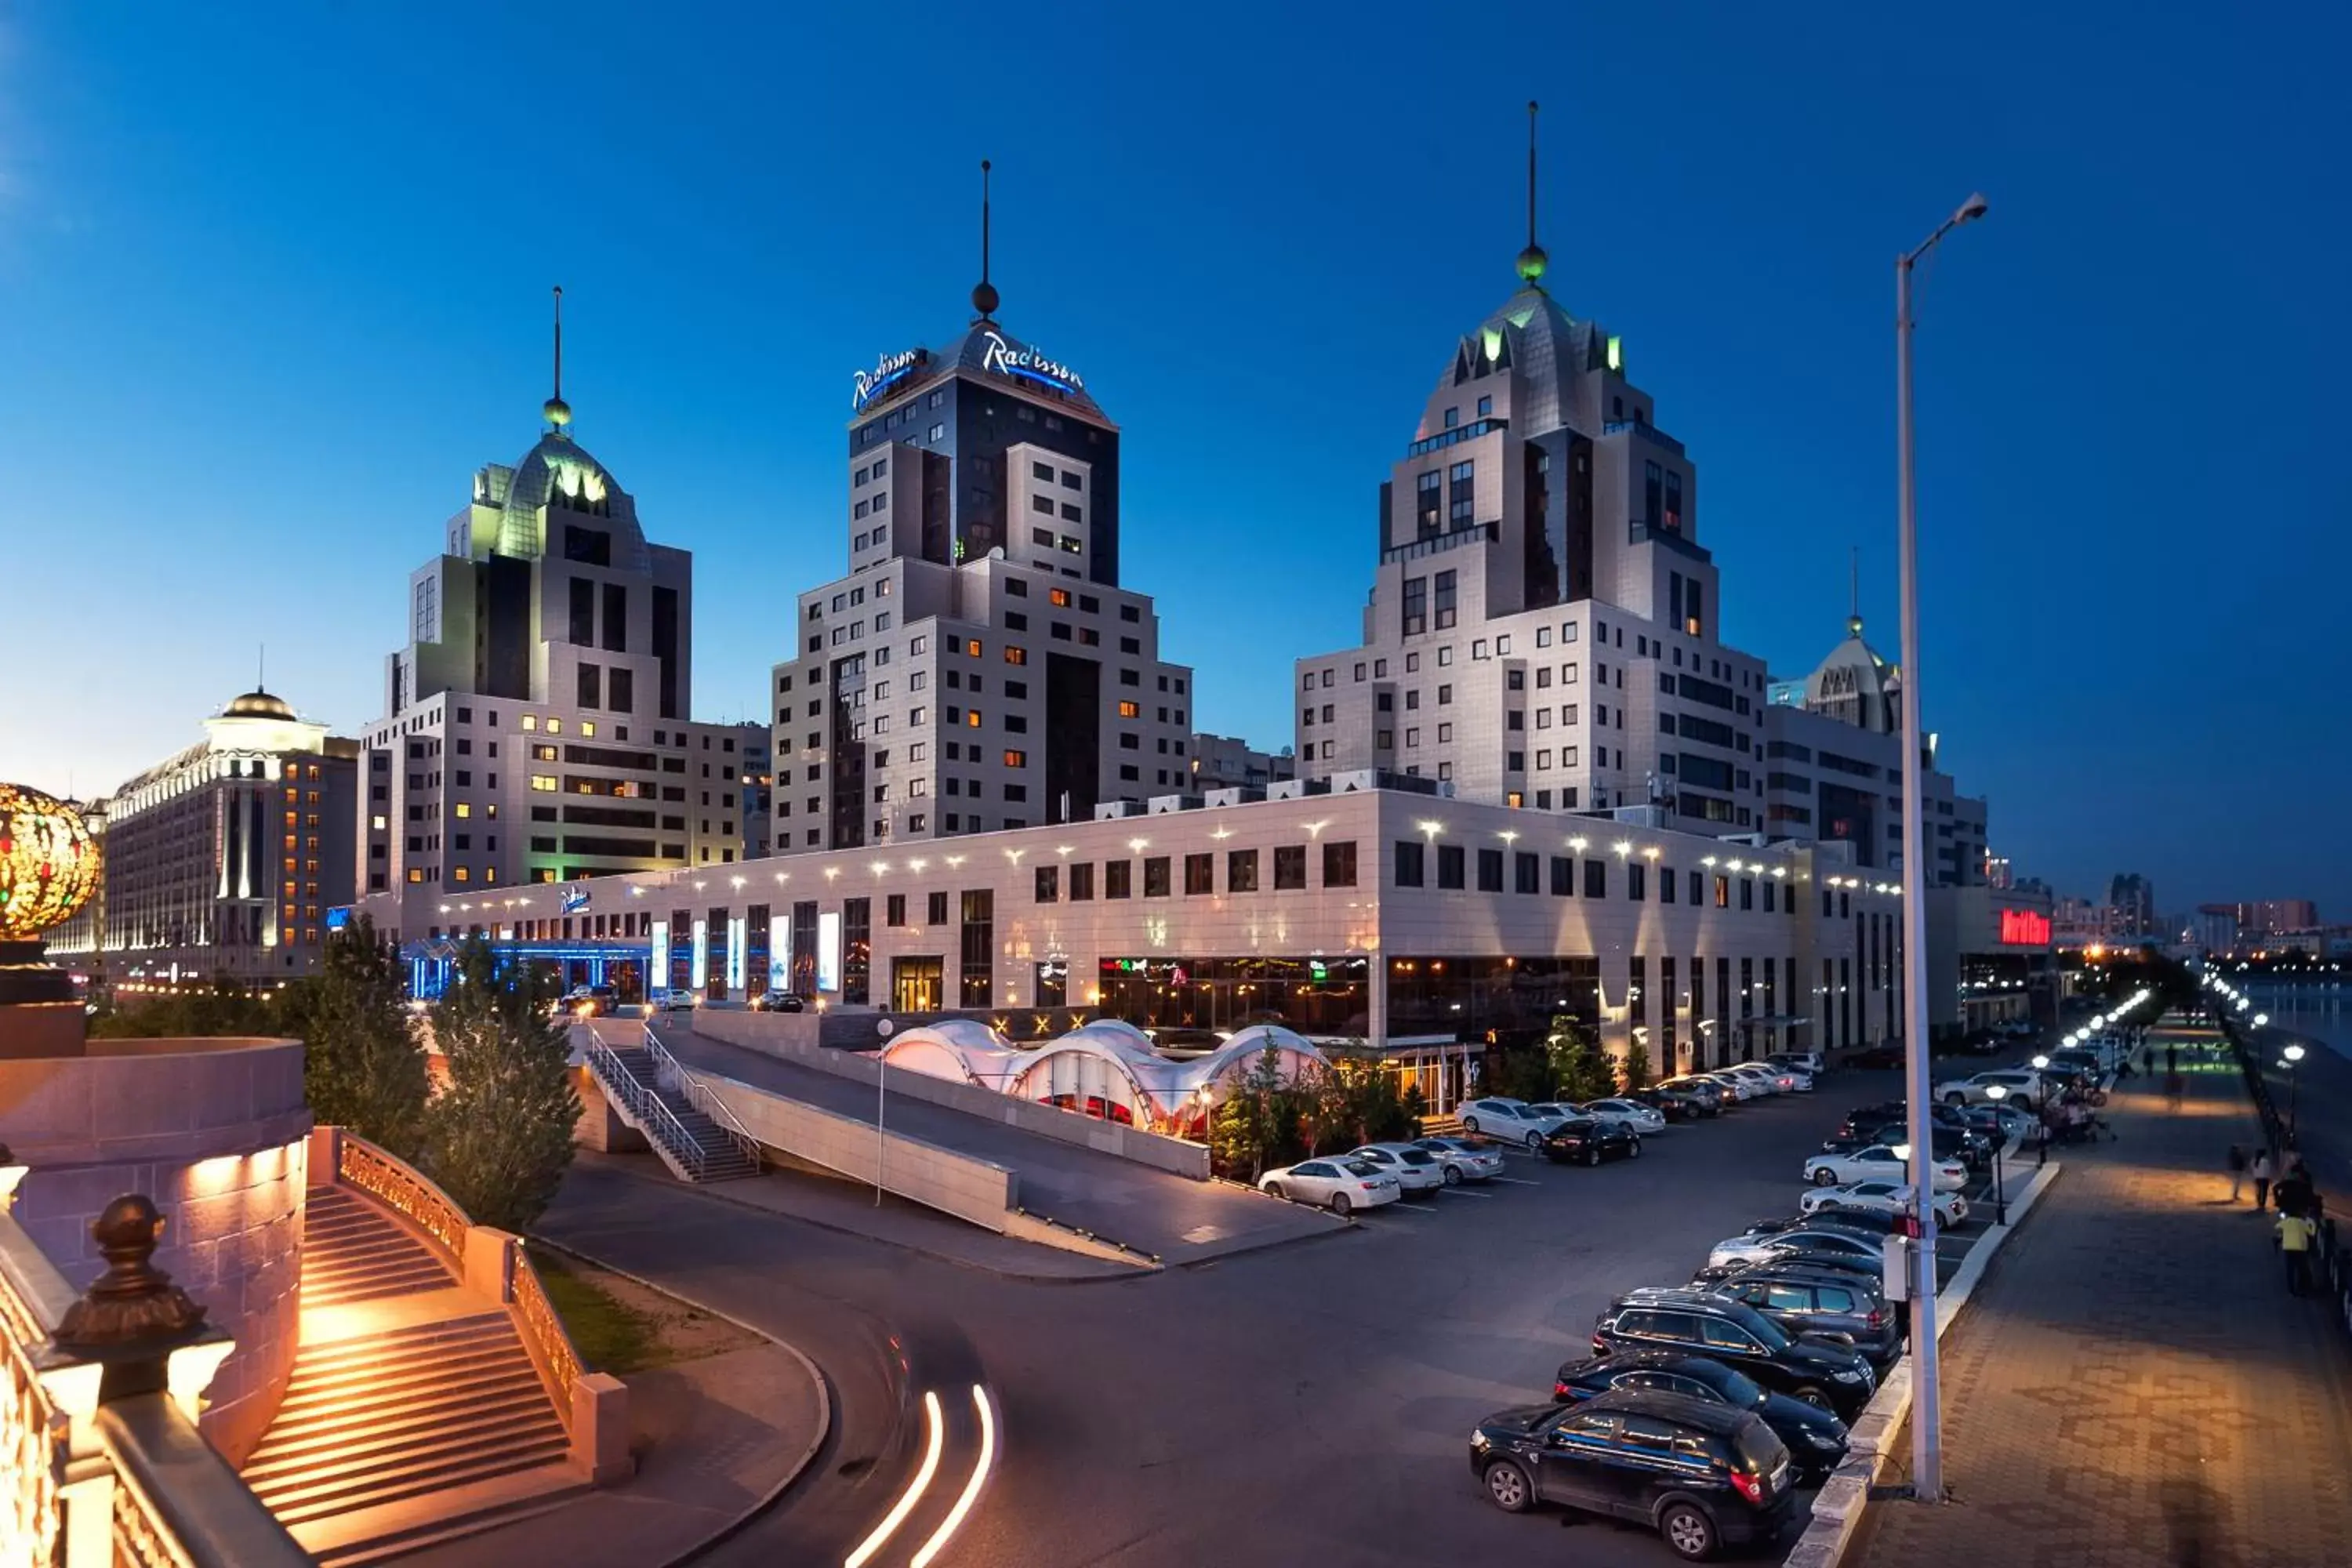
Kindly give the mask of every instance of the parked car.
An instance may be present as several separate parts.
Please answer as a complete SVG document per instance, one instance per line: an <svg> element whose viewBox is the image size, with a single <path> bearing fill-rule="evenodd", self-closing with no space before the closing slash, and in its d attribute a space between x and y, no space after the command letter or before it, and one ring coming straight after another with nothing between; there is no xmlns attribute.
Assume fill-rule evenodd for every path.
<svg viewBox="0 0 2352 1568"><path fill-rule="evenodd" d="M1782 1094L1795 1091L1797 1075L1759 1062L1742 1062L1722 1069L1726 1073L1745 1079L1759 1087L1766 1094Z"/></svg>
<svg viewBox="0 0 2352 1568"><path fill-rule="evenodd" d="M1853 1068L1881 1070L1904 1067L1906 1059L1906 1049L1899 1041L1868 1047L1854 1053L1846 1059L1845 1065Z"/></svg>
<svg viewBox="0 0 2352 1568"><path fill-rule="evenodd" d="M1711 1113L1719 1114L1731 1104L1737 1102L1737 1097L1725 1086L1710 1077L1702 1075L1686 1075L1665 1079L1657 1088L1667 1092L1687 1094L1712 1108Z"/></svg>
<svg viewBox="0 0 2352 1568"><path fill-rule="evenodd" d="M1860 1236L1883 1237L1900 1228L1897 1215L1885 1211L1859 1209L1811 1214L1801 1214L1759 1221L1749 1226L1742 1234L1753 1236L1771 1235L1795 1228L1824 1228L1848 1231Z"/></svg>
<svg viewBox="0 0 2352 1568"><path fill-rule="evenodd" d="M1896 1216L1907 1213L1913 1201L1913 1188L1906 1182L1877 1179L1859 1183L1811 1188L1801 1196L1800 1208L1808 1215L1839 1216L1851 1212L1874 1212ZM1966 1199L1959 1193L1935 1194L1932 1205L1938 1226L1958 1226L1969 1212Z"/></svg>
<svg viewBox="0 0 2352 1568"><path fill-rule="evenodd" d="M1698 1076L1706 1080L1716 1084L1736 1101L1743 1102L1757 1099L1768 1092L1763 1087L1751 1079L1733 1073L1728 1069L1717 1069Z"/></svg>
<svg viewBox="0 0 2352 1568"><path fill-rule="evenodd" d="M1845 1255L1864 1258L1875 1268L1885 1251L1886 1236L1860 1234L1851 1229L1824 1225L1805 1225L1766 1235L1745 1234L1720 1241L1710 1251L1707 1261L1709 1267L1759 1262L1780 1253L1799 1249Z"/></svg>
<svg viewBox="0 0 2352 1568"><path fill-rule="evenodd" d="M1651 1087L1629 1091L1624 1098L1656 1110L1668 1122L1695 1121L1721 1114L1719 1102L1711 1103L1690 1092Z"/></svg>
<svg viewBox="0 0 2352 1568"><path fill-rule="evenodd" d="M618 990L611 985L582 985L564 993L552 1010L555 1016L583 1018L611 1016L619 1009Z"/></svg>
<svg viewBox="0 0 2352 1568"><path fill-rule="evenodd" d="M771 990L754 1003L755 1009L782 1013L801 1013L807 1008L807 999L797 994L789 991Z"/></svg>
<svg viewBox="0 0 2352 1568"><path fill-rule="evenodd" d="M1715 1294L1748 1304L1790 1332L1843 1333L1882 1377L1902 1352L1904 1337L1899 1314L1889 1308L1880 1282L1847 1271L1772 1260L1743 1269L1711 1286Z"/></svg>
<svg viewBox="0 0 2352 1568"><path fill-rule="evenodd" d="M691 990L673 989L657 996L653 1005L653 1010L667 1012L690 1012L697 1006L698 999Z"/></svg>
<svg viewBox="0 0 2352 1568"><path fill-rule="evenodd" d="M1447 1185L1457 1185L1466 1181L1487 1181L1502 1173L1505 1163L1503 1156L1493 1148L1461 1138L1435 1136L1414 1140L1412 1146L1431 1154L1440 1166L1442 1178Z"/></svg>
<svg viewBox="0 0 2352 1568"><path fill-rule="evenodd" d="M1546 1137L1564 1118L1539 1115L1525 1101L1501 1096L1469 1100L1460 1107L1459 1115L1466 1133L1522 1144L1531 1152L1540 1152Z"/></svg>
<svg viewBox="0 0 2352 1568"><path fill-rule="evenodd" d="M1904 1179L1907 1174L1907 1163L1887 1144L1874 1144L1845 1152L1820 1152L1808 1158L1803 1168L1804 1179L1816 1186L1826 1186L1884 1179ZM1968 1169L1958 1160L1938 1157L1934 1165L1933 1188L1938 1192L1958 1192L1967 1186Z"/></svg>
<svg viewBox="0 0 2352 1568"><path fill-rule="evenodd" d="M1995 1144L2005 1144L2013 1139L2032 1136L2037 1122L2033 1115L2022 1108L2005 1102L1964 1107L1963 1116L1969 1130L1981 1134Z"/></svg>
<svg viewBox="0 0 2352 1568"><path fill-rule="evenodd" d="M2031 1106L2038 1106L2045 1090L2040 1076L2031 1069L1996 1069L1936 1084L1931 1092L1934 1100L1953 1107L1986 1101L1995 1098L1988 1091L1996 1085L2003 1089L2007 1096Z"/></svg>
<svg viewBox="0 0 2352 1568"><path fill-rule="evenodd" d="M1266 1172L1258 1182L1260 1189L1276 1196L1329 1209L1343 1216L1359 1208L1370 1208L1398 1201L1402 1192L1399 1179L1369 1162L1338 1157L1313 1159Z"/></svg>
<svg viewBox="0 0 2352 1568"><path fill-rule="evenodd" d="M1822 1053L1810 1050L1799 1052L1777 1052L1769 1055L1764 1059L1774 1066L1818 1078L1826 1070L1826 1063Z"/></svg>
<svg viewBox="0 0 2352 1568"><path fill-rule="evenodd" d="M1443 1167L1430 1152L1403 1142L1385 1142L1360 1146L1341 1158L1367 1163L1397 1178L1402 1193L1433 1191L1446 1184Z"/></svg>
<svg viewBox="0 0 2352 1568"><path fill-rule="evenodd" d="M1544 1140L1542 1151L1553 1163L1579 1163L1591 1167L1612 1158L1638 1158L1641 1152L1641 1138L1623 1124L1590 1118L1580 1118L1560 1123Z"/></svg>
<svg viewBox="0 0 2352 1568"><path fill-rule="evenodd" d="M1669 1548L1685 1561L1705 1561L1724 1545L1773 1541L1785 1530L1792 1511L1796 1469L1789 1449L1757 1413L1714 1401L1649 1391L1623 1391L1564 1406L1549 1405L1503 1411L1480 1423L1470 1436L1470 1464L1490 1500L1507 1511L1521 1512L1541 1502L1642 1523L1656 1529Z"/></svg>
<svg viewBox="0 0 2352 1568"><path fill-rule="evenodd" d="M1598 1120L1621 1121L1638 1135L1645 1136L1664 1131L1667 1120L1662 1111L1627 1098L1612 1098L1586 1102L1578 1108L1583 1114Z"/></svg>
<svg viewBox="0 0 2352 1568"><path fill-rule="evenodd" d="M1643 1351L1588 1358L1564 1363L1556 1374L1552 1395L1557 1403L1582 1403L1615 1390L1647 1390L1712 1401L1757 1414L1790 1450L1800 1475L1811 1482L1823 1478L1843 1457L1850 1446L1845 1424L1828 1410L1767 1390L1744 1373L1710 1358L1673 1352Z"/></svg>
<svg viewBox="0 0 2352 1568"><path fill-rule="evenodd" d="M1931 1128L1931 1150L1937 1158L1955 1160L1972 1171L1981 1171L1990 1164L1994 1142L1983 1131L1938 1124ZM1907 1145L1909 1129L1900 1122L1880 1128L1871 1142L1889 1146Z"/></svg>
<svg viewBox="0 0 2352 1568"><path fill-rule="evenodd" d="M1828 1408L1850 1421L1875 1391L1876 1378L1867 1361L1849 1346L1824 1340L1793 1336L1744 1303L1727 1300L1702 1289L1646 1288L1618 1296L1596 1321L1591 1342L1596 1355L1637 1349L1677 1350L1710 1357L1744 1373L1767 1388Z"/></svg>

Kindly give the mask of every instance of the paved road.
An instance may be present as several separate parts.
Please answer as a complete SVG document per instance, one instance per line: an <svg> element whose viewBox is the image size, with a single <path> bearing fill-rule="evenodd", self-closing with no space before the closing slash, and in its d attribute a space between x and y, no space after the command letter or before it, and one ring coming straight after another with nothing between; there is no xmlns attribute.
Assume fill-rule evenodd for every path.
<svg viewBox="0 0 2352 1568"><path fill-rule="evenodd" d="M836 1381L845 1431L819 1463L826 1476L713 1557L715 1563L831 1562L900 1495L921 1440L905 1389L953 1382L924 1368L926 1355L969 1356L1002 1401L1004 1453L994 1479L942 1564L1059 1568L1326 1563L1423 1565L1535 1552L1596 1565L1672 1562L1654 1536L1603 1522L1505 1516L1482 1499L1465 1462L1469 1426L1495 1407L1544 1397L1558 1363L1585 1352L1593 1318L1617 1290L1686 1279L1713 1242L1796 1203L1801 1162L1850 1106L1891 1093L1895 1074L1845 1072L1815 1096L1749 1103L1715 1124L1676 1128L1648 1141L1643 1159L1584 1171L1511 1156L1507 1182L1381 1210L1350 1233L1124 1281L1071 1285L1007 1279L622 1175L576 1172L544 1227L557 1238L709 1300L802 1344ZM970 1429L950 1434L940 1472L961 1485L974 1441ZM891 1373L882 1323L900 1328L918 1364L910 1378ZM864 1457L875 1461L849 1482L833 1473ZM877 1568L904 1563L896 1543Z"/></svg>
<svg viewBox="0 0 2352 1568"><path fill-rule="evenodd" d="M2229 1202L2221 1151L2258 1135L2235 1066L2190 1072L2181 1111L2165 1110L2158 1075L2141 1074L2109 1103L2119 1141L2065 1151L2066 1174L2012 1241L1944 1344L1948 1506L1882 1505L1867 1515L1860 1563L1873 1567L2130 1568L2173 1564L2221 1568L2344 1568L2352 1563L2352 1498L2341 1477L2352 1443L2352 1360L2323 1302L2288 1298L2266 1218Z"/></svg>
<svg viewBox="0 0 2352 1568"><path fill-rule="evenodd" d="M1334 1220L1234 1186L1191 1180L948 1108L900 1096L889 1100L886 1122L891 1131L976 1156L1018 1172L1021 1207L1175 1265L1250 1247L1331 1233ZM804 1066L695 1035L676 1022L657 1018L656 1026L665 1045L683 1065L717 1073L870 1124L876 1116L875 1098L868 1087Z"/></svg>

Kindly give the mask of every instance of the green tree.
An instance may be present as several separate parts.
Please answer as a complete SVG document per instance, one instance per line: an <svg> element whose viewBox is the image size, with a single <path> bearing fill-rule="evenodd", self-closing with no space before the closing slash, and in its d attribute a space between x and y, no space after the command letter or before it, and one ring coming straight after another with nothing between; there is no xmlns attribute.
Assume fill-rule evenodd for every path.
<svg viewBox="0 0 2352 1568"><path fill-rule="evenodd" d="M1623 1089L1629 1092L1648 1087L1653 1080L1654 1073L1646 1044L1637 1037L1632 1043L1618 1070Z"/></svg>
<svg viewBox="0 0 2352 1568"><path fill-rule="evenodd" d="M291 987L280 996L281 1026L298 1026L306 1044L306 1088L310 1107L320 1121L345 1126L404 1159L415 1159L422 1150L428 1087L425 1056L416 1040L405 1000L402 964L394 943L379 938L370 918L363 916L328 938L320 976Z"/></svg>
<svg viewBox="0 0 2352 1568"><path fill-rule="evenodd" d="M1617 1090L1615 1068L1591 1033L1579 1020L1568 1015L1554 1016L1551 1032L1545 1041L1544 1052L1557 1098L1579 1102L1611 1096Z"/></svg>
<svg viewBox="0 0 2352 1568"><path fill-rule="evenodd" d="M1281 1118L1285 1096L1281 1080L1279 1047L1270 1043L1244 1075L1231 1081L1211 1121L1210 1139L1213 1159L1227 1175L1239 1175L1255 1184L1282 1141Z"/></svg>
<svg viewBox="0 0 2352 1568"><path fill-rule="evenodd" d="M447 1064L449 1084L425 1114L426 1168L476 1222L520 1232L543 1213L572 1156L572 1135L581 1110L569 1071L567 1031L546 1016L551 985L527 966L500 957L481 937L473 937L457 949L449 984L432 1012L433 1033Z"/></svg>

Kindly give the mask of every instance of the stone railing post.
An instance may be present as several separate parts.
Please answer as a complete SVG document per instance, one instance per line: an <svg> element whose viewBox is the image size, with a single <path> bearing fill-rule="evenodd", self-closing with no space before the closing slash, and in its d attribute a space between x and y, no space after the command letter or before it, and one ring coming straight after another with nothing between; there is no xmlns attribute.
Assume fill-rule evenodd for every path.
<svg viewBox="0 0 2352 1568"><path fill-rule="evenodd" d="M465 1235L461 1259L465 1287L504 1305L513 1303L515 1257L520 1239L511 1233L479 1224L469 1226Z"/></svg>
<svg viewBox="0 0 2352 1568"><path fill-rule="evenodd" d="M634 1472L634 1460L629 1450L628 1389L619 1379L604 1373L585 1373L575 1379L571 1391L572 1410L570 1458L597 1486L626 1480Z"/></svg>

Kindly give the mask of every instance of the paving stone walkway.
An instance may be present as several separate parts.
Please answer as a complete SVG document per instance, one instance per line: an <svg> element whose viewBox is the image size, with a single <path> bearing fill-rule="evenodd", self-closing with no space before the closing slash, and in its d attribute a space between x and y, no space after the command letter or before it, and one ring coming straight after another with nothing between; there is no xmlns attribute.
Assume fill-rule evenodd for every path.
<svg viewBox="0 0 2352 1568"><path fill-rule="evenodd" d="M2223 1153L2233 1141L2252 1147L2258 1126L2234 1067L2190 1072L2181 1110L2168 1112L2158 1084L2143 1075L2107 1109L2120 1140L2065 1152L2066 1173L2009 1246L1944 1344L1947 1504L1874 1503L1849 1562L1889 1568L2352 1568L2352 1352L2319 1300L2290 1298L2267 1217L2229 1202ZM1896 1449L1907 1473L1908 1433Z"/></svg>

